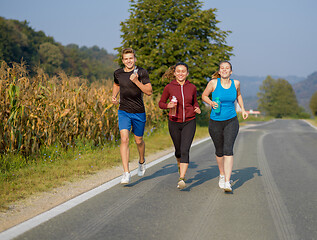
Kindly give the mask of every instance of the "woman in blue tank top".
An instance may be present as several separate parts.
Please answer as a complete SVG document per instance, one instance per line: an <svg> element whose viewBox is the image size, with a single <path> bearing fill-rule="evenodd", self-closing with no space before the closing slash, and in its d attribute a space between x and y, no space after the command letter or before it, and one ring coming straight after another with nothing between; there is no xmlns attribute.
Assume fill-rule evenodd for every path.
<svg viewBox="0 0 317 240"><path fill-rule="evenodd" d="M233 165L233 146L239 130L239 124L234 104L236 100L240 106L244 120L248 117L248 113L245 111L240 89L240 82L237 80L230 79L232 72L232 67L231 63L227 61L224 61L219 64L219 68L217 72L213 74L212 79L208 84L202 95L202 100L212 106L211 111L209 125L209 132L216 149L216 158L220 174L219 177L219 187L223 189L227 192L232 192L230 181ZM208 97L212 92L212 100ZM217 102L219 100L219 105Z"/></svg>

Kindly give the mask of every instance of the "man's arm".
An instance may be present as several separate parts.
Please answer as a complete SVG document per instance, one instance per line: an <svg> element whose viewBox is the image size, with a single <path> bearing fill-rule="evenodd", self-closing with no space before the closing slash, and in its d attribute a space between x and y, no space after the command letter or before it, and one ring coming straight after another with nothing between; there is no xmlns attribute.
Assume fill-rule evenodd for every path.
<svg viewBox="0 0 317 240"><path fill-rule="evenodd" d="M144 84L138 80L138 74L133 74L130 76L130 80L144 93L149 96L152 95L152 87L151 83L148 83Z"/></svg>
<svg viewBox="0 0 317 240"><path fill-rule="evenodd" d="M115 83L113 85L112 99L112 103L114 104L118 104L118 101L117 96L120 90L120 85L119 85Z"/></svg>

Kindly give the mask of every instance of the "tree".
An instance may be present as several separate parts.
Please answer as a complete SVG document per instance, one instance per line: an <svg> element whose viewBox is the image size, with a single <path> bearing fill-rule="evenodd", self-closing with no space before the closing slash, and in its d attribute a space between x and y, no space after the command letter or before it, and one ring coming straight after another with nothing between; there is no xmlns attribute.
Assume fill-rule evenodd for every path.
<svg viewBox="0 0 317 240"><path fill-rule="evenodd" d="M0 17L0 59L5 61L8 62L20 62L23 54L23 52L22 48L26 48L28 45L27 40L25 34L21 33L22 32L17 31L13 21L11 20L5 20L4 18Z"/></svg>
<svg viewBox="0 0 317 240"><path fill-rule="evenodd" d="M274 104L271 110L271 114L276 117L280 117L278 118L289 116L296 116L299 112L299 106L296 97L295 93L290 83L284 79L277 79L275 83L275 85L273 89L274 100Z"/></svg>
<svg viewBox="0 0 317 240"><path fill-rule="evenodd" d="M267 76L267 77L263 82L261 86L259 87L260 91L257 95L258 95L258 106L259 110L269 115L272 108L274 96L273 95L272 90L274 87L275 81L271 76Z"/></svg>
<svg viewBox="0 0 317 240"><path fill-rule="evenodd" d="M260 87L260 91L258 94L259 99L258 101L259 105L259 109L268 115L279 118L286 117L298 117L305 116L304 111L298 104L295 93L291 85L287 80L283 79L278 79L276 80L269 76L263 81Z"/></svg>
<svg viewBox="0 0 317 240"><path fill-rule="evenodd" d="M317 116L317 90L312 96L309 103L309 106L314 116Z"/></svg>
<svg viewBox="0 0 317 240"><path fill-rule="evenodd" d="M120 53L123 48L131 47L136 50L137 58L137 64L143 67L149 71L151 82L155 92L161 92L165 84L161 78L165 71L171 66L175 64L179 61L185 62L189 65L190 79L196 86L199 94L203 91L206 85L208 79L218 68L217 64L223 60L229 60L233 48L226 45L226 38L231 31L222 31L217 27L218 21L215 14L217 9L201 10L202 3L197 0L139 0L137 1L131 0L130 18L121 23L122 40L122 47L116 48L119 52L117 61L120 65L121 58Z"/></svg>
<svg viewBox="0 0 317 240"><path fill-rule="evenodd" d="M43 65L46 71L51 74L55 72L55 70L59 68L61 65L63 61L63 57L64 57L59 47L51 43L47 42L41 44L38 51L40 56L41 62Z"/></svg>

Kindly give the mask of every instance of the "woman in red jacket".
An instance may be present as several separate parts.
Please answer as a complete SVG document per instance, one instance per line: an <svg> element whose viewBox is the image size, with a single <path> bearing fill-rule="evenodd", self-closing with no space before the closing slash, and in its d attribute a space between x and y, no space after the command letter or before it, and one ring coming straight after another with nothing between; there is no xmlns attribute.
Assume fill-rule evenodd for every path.
<svg viewBox="0 0 317 240"><path fill-rule="evenodd" d="M185 180L185 175L188 168L189 160L189 151L195 134L196 126L196 122L195 117L196 113L200 114L201 112L197 100L197 93L196 86L188 81L187 77L189 73L187 64L180 62L165 73L165 76L169 76L172 70L173 80L165 86L158 106L162 109L170 109L168 125L170 134L175 148L175 155L178 164L180 177L178 181L177 188L182 189L186 187ZM174 101L176 97L177 101Z"/></svg>

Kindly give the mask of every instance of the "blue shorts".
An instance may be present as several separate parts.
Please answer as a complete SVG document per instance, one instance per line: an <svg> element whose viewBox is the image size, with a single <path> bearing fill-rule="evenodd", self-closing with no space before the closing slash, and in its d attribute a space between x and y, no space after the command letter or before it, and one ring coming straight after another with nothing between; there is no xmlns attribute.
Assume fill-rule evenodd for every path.
<svg viewBox="0 0 317 240"><path fill-rule="evenodd" d="M145 112L143 113L126 113L128 112L122 110L118 110L119 129L120 131L124 129L131 130L131 125L132 127L132 132L136 135L134 136L142 137L144 133L145 126L146 120L146 116Z"/></svg>

